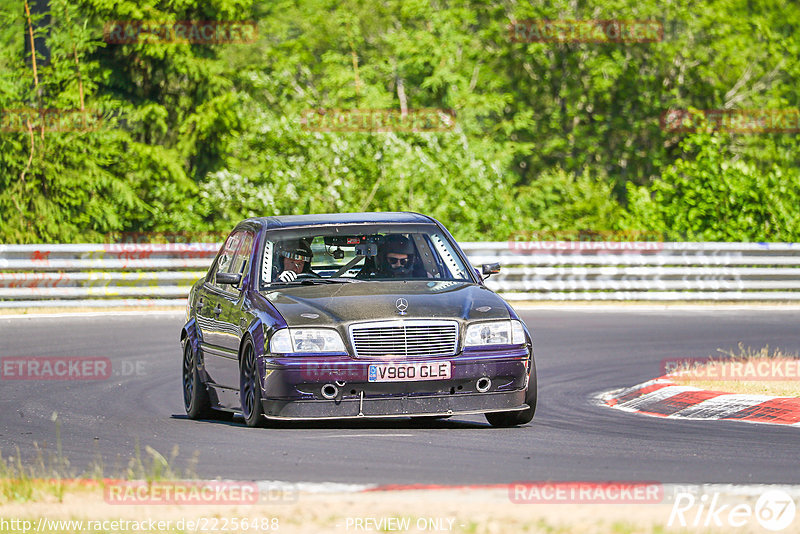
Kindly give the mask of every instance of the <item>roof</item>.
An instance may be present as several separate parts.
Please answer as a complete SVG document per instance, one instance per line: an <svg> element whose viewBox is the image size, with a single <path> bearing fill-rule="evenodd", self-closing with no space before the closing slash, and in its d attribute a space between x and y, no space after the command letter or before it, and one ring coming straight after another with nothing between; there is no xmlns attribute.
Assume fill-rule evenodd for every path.
<svg viewBox="0 0 800 534"><path fill-rule="evenodd" d="M435 221L431 218L414 212L367 212L361 213L312 214L304 215L291 215L267 217L256 219L270 229L323 225L370 224L400 223L423 224L429 224Z"/></svg>

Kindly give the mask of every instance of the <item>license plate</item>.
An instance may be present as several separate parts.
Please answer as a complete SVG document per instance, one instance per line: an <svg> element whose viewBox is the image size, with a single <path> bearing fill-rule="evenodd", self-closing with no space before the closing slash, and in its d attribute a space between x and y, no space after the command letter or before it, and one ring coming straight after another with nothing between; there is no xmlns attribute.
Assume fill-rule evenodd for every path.
<svg viewBox="0 0 800 534"><path fill-rule="evenodd" d="M378 364L371 364L369 367L368 382L374 382L420 381L427 380L440 380L449 379L451 375L451 361L444 362L402 363Z"/></svg>

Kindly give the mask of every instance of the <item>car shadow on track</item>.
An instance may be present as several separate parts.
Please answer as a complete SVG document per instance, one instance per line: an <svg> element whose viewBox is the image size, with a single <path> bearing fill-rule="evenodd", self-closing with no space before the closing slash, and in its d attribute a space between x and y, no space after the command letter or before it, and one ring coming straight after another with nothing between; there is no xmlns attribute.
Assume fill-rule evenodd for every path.
<svg viewBox="0 0 800 534"><path fill-rule="evenodd" d="M485 429L494 428L486 422L453 419L410 418L363 419L353 419L310 421L287 421L269 420L264 423L264 428L271 429L316 430L325 429L388 429L392 430L435 429ZM197 420L202 422L235 427L246 427L240 415L220 414L219 418L210 418ZM185 414L174 414L170 417L175 419L191 421Z"/></svg>

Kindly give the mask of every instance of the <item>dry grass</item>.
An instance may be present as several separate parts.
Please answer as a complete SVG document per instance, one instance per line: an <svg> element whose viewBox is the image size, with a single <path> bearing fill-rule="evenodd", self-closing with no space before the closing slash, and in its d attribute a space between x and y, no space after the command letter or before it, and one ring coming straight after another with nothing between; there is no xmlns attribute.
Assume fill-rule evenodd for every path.
<svg viewBox="0 0 800 534"><path fill-rule="evenodd" d="M29 502L0 505L0 517L28 518L35 525L39 518L89 521L116 520L140 521L152 519L170 521L169 527L155 532L188 532L204 530L188 528L187 521L204 522L207 530L216 522L215 532L279 532L283 534L378 532L396 531L413 533L490 534L550 533L613 534L662 534L666 532L686 533L691 532L716 533L731 532L731 527L689 527L667 526L673 505L666 492L664 501L657 504L515 504L509 499L508 490L503 488L422 490L349 493L299 493L291 502L245 505L182 505L119 505L106 502L101 490L95 489L78 493L68 491L62 502ZM729 506L744 503L754 506L756 497L740 495L733 490L720 496L720 503ZM249 525L265 520L279 528L275 529L232 528L232 520L247 521ZM754 518L735 531L739 534L765 532ZM387 521L409 525L409 529L389 530ZM356 520L373 522L366 528L357 526ZM57 532L88 532L84 530L57 530ZM686 518L692 520L695 508ZM181 520L185 528L176 528ZM223 530L222 525L226 520L228 528ZM135 532L154 532L148 529ZM384 527L377 526L383 520Z"/></svg>
<svg viewBox="0 0 800 534"><path fill-rule="evenodd" d="M769 346L756 349L739 343L737 350L732 351L718 350L721 355L702 362L694 362L681 365L669 375L672 380L686 386L696 387L700 389L718 391L729 393L763 395L785 397L800 397L800 356L796 353L788 353L780 349L770 350Z"/></svg>
<svg viewBox="0 0 800 534"><path fill-rule="evenodd" d="M759 395L782 397L800 397L800 385L797 381L773 382L729 381L693 380L679 380L680 384L705 390L736 394Z"/></svg>
<svg viewBox="0 0 800 534"><path fill-rule="evenodd" d="M672 504L514 504L509 500L507 491L475 489L322 494L300 493L294 502L268 505L191 506L161 505L118 505L106 503L100 490L76 494L68 493L61 503L29 502L0 507L0 514L5 517L27 518L35 524L41 516L48 519L99 520L107 519L140 520L148 519L169 521L170 528L156 532L193 532L190 528L178 529L179 521L204 521L207 529L217 521L217 532L221 532L223 521L228 521L226 532L278 532L285 534L376 532L442 532L454 534L587 533L631 533L654 534L663 532ZM276 530L231 528L233 518L251 524L265 520L278 526ZM404 523L410 528L399 530L395 527ZM365 520L370 520L369 529L363 526ZM77 530L61 530L61 532L82 532Z"/></svg>

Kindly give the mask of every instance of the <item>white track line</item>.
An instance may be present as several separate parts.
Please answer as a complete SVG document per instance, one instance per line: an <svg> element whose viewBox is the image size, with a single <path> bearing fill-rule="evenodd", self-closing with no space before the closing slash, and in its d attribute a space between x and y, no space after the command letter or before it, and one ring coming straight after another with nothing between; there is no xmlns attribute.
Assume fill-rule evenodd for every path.
<svg viewBox="0 0 800 534"><path fill-rule="evenodd" d="M646 408L648 404L656 403L684 392L691 391L699 391L699 388L684 386L668 386L617 405L615 407L625 410L639 411L642 407Z"/></svg>
<svg viewBox="0 0 800 534"><path fill-rule="evenodd" d="M705 400L695 405L686 408L672 415L671 417L691 419L718 419L729 416L749 407L757 405L775 398L770 396L758 395L727 394Z"/></svg>

